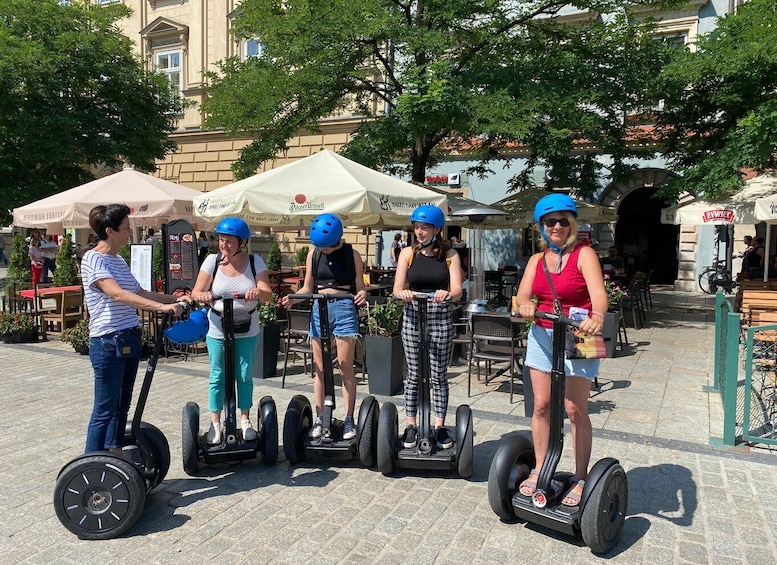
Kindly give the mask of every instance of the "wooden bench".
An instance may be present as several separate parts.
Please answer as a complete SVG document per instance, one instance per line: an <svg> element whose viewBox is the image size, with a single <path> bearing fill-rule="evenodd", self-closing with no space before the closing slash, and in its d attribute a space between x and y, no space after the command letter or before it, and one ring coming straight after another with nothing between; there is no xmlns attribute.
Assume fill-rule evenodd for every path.
<svg viewBox="0 0 777 565"><path fill-rule="evenodd" d="M742 294L742 301L740 307L742 326L744 330L753 325L758 324L760 316L767 313L777 313L777 290L769 290L761 289L759 290L744 290Z"/></svg>

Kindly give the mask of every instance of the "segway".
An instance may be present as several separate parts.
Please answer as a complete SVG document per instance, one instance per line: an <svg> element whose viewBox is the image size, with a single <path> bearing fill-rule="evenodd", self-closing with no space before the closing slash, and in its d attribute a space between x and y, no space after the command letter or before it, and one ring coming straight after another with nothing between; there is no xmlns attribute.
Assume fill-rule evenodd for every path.
<svg viewBox="0 0 777 565"><path fill-rule="evenodd" d="M398 418L396 406L390 402L384 403L379 417L377 446L378 468L384 475L390 475L396 468L413 469L428 469L446 471L456 470L462 478L469 478L473 472L473 438L474 434L471 408L467 405L461 405L456 409L454 445L446 449L439 449L433 436L433 427L431 421L431 375L427 321L427 313L428 302L434 294L415 293L415 297L419 310L419 354L420 358L419 409L417 417L418 439L416 446L410 449L404 448L398 436Z"/></svg>
<svg viewBox="0 0 777 565"><path fill-rule="evenodd" d="M182 414L182 459L184 472L191 476L196 474L203 465L251 460L260 458L265 465L272 465L276 463L278 454L278 437L277 414L275 403L271 396L263 396L259 402L257 418L257 437L253 440L246 440L237 424L236 413L236 386L234 316L234 299L244 299L244 294L236 293L213 298L223 300L222 318L224 337L224 361L225 390L224 401L225 427L220 443L211 445L207 441L207 433L201 433L199 428L200 408L196 402L186 402Z"/></svg>
<svg viewBox="0 0 777 565"><path fill-rule="evenodd" d="M158 331L156 337L153 352L149 359L132 419L126 426L122 456L107 451L81 455L66 465L58 475L54 492L54 505L57 517L64 526L81 539L100 540L115 538L133 526L143 510L146 495L163 481L169 469L170 457L168 440L160 430L142 419L159 356L162 350L164 338L163 331ZM170 324L172 317L166 313L161 324L163 328Z"/></svg>
<svg viewBox="0 0 777 565"><path fill-rule="evenodd" d="M308 399L302 395L296 395L291 399L285 416L283 430L283 440L284 452L288 461L293 464L301 462L309 455L324 458L358 459L365 467L375 466L376 452L377 424L379 415L379 406L374 396L369 395L362 401L356 422L357 432L355 438L343 439L344 422L335 418L333 414L336 407L335 398L331 340L328 321L328 300L353 299L353 294L290 294L289 299L317 300L320 323L320 337L322 352L324 394L325 398L322 416L322 433L320 438L309 438L308 432L314 423L314 414Z"/></svg>
<svg viewBox="0 0 777 565"><path fill-rule="evenodd" d="M613 548L624 525L628 499L627 477L618 459L604 458L594 464L587 477L579 506L566 506L561 503L565 493L571 488L572 473L556 472L563 448L563 432L565 381L564 357L567 325L578 327L580 323L563 316L537 311L535 316L553 321L553 359L551 377L551 407L549 447L539 473L537 488L531 496L523 496L518 487L529 475L536 463L533 442L523 435L509 434L502 439L490 467L488 485L488 497L491 508L503 521L510 522L517 518L574 536L582 535L584 542L595 553L605 553Z"/></svg>

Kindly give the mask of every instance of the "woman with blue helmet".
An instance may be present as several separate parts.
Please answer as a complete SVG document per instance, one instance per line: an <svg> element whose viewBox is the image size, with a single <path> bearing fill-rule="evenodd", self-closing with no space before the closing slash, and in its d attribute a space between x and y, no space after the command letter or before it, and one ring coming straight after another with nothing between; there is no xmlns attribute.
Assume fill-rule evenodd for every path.
<svg viewBox="0 0 777 565"><path fill-rule="evenodd" d="M447 371L453 336L453 304L447 299L458 300L462 294L462 270L458 253L441 236L445 218L441 209L431 205L424 205L415 209L410 218L416 238L415 245L402 249L398 261L393 294L405 302L401 334L408 368L404 391L406 410L406 428L401 439L404 448L413 449L419 440L416 422L419 399L419 322L417 305L414 301L414 293L420 292L434 294L428 304L428 330L432 393L432 403L435 415L434 425L436 442L439 449L447 449L453 446L453 440L444 424L448 402L448 390Z"/></svg>
<svg viewBox="0 0 777 565"><path fill-rule="evenodd" d="M241 412L241 427L244 439L248 441L256 440L257 435L250 422L249 413L252 406L253 382L252 378L259 332L257 301L265 302L271 299L272 291L265 263L258 254L249 255L243 250L250 237L250 230L246 222L238 218L227 218L218 223L214 232L218 238L218 253L208 255L202 263L192 294L192 299L204 304L212 304L208 314L208 330L206 338L210 362L209 407L211 414L211 424L206 440L211 444L220 444L222 440L221 413L223 408L225 383L224 366L224 336L221 317L223 306L221 299L214 302L213 296L236 293L245 294L245 300L234 300L234 324L244 326L248 331L235 334L237 405Z"/></svg>
<svg viewBox="0 0 777 565"><path fill-rule="evenodd" d="M517 293L518 315L534 321L529 332L525 363L529 367L534 395L534 410L532 418L532 434L537 462L541 465L547 452L550 434L550 398L552 359L552 322L544 319L534 320L535 311L552 312L560 308L566 316L572 308L584 317L579 328L590 335L601 331L608 304L600 264L596 253L588 246L578 241L577 207L573 199L564 194L551 194L539 200L535 207L535 228L542 237L542 251L530 258ZM579 504L587 475L592 446L592 428L588 413L588 400L592 381L599 373L599 359L565 359L565 409L570 419L575 460L575 469L573 485L562 499L562 504L573 507ZM535 468L518 489L528 497L536 490L539 470ZM554 289L559 303L555 302Z"/></svg>
<svg viewBox="0 0 777 565"><path fill-rule="evenodd" d="M341 220L334 214L325 213L314 217L309 230L310 241L315 247L307 254L305 279L299 294L319 293L324 294L336 294L349 293L354 295L353 300L328 300L328 322L330 334L335 338L339 371L341 376L344 403L346 412L344 422L343 439L348 440L356 437L356 428L353 415L356 401L356 384L354 370L354 360L356 341L359 336L359 330L357 306L366 304L367 295L363 278L363 260L350 244L342 242L343 228ZM322 418L325 397L323 374L323 357L320 336L321 321L317 304L313 304L310 327L311 342L315 367L314 384L314 395L316 418L309 432L310 439L319 439L322 433ZM292 302L285 296L282 302L287 308Z"/></svg>

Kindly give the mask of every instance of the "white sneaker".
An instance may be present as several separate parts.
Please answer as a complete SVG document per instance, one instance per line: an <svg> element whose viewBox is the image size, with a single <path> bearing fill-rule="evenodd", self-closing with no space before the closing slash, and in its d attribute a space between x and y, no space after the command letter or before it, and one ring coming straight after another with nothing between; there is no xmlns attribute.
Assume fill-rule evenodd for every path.
<svg viewBox="0 0 777 565"><path fill-rule="evenodd" d="M322 418L319 414L316 419L313 425L308 434L310 439L317 439L321 437L322 433L323 423Z"/></svg>
<svg viewBox="0 0 777 565"><path fill-rule="evenodd" d="M257 439L257 433L252 427L251 423L249 419L241 419L241 425L243 436L244 441L253 441Z"/></svg>
<svg viewBox="0 0 777 565"><path fill-rule="evenodd" d="M220 444L222 440L222 429L220 423L214 424L212 421L207 435L207 443L213 445Z"/></svg>

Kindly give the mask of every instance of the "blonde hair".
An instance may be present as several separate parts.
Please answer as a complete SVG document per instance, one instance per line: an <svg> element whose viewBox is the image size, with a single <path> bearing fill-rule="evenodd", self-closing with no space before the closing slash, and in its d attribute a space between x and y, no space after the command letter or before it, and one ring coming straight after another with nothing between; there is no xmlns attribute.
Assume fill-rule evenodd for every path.
<svg viewBox="0 0 777 565"><path fill-rule="evenodd" d="M565 211L559 211L559 213L569 220L570 224L570 233L568 238L564 244L563 249L565 250L572 247L576 244L578 237L578 223L576 217L571 212ZM545 250L548 246L547 242L542 235L541 227L542 217L538 223L535 223L534 227L535 231L539 237L541 250Z"/></svg>

